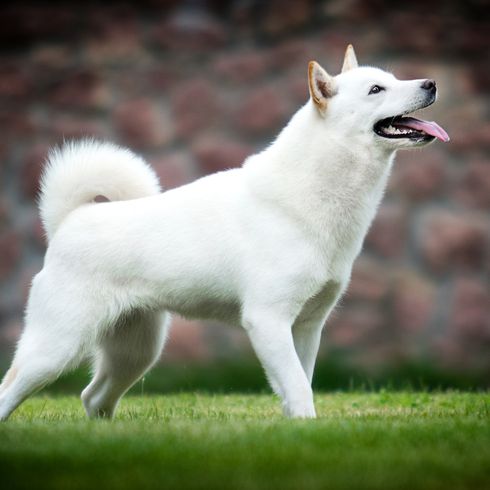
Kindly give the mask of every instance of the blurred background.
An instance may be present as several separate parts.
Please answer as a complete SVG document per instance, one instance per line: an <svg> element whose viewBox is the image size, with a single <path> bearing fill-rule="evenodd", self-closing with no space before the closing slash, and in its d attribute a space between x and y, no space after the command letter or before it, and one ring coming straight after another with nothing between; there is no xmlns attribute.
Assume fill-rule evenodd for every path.
<svg viewBox="0 0 490 490"><path fill-rule="evenodd" d="M140 152L153 165L166 189L185 184L203 175L240 165L246 156L266 146L307 98L306 66L314 58L332 74L339 72L346 44L354 44L360 63L381 66L401 78L436 78L440 100L424 116L441 124L452 137L450 144L435 143L424 150L399 153L386 196L355 265L350 288L324 331L315 383L318 388L347 388L355 386L486 387L490 384L490 226L489 15L489 3L481 0L395 3L378 0L175 1L85 2L5 2L0 9L0 368L3 375L21 331L23 310L32 276L41 269L45 243L36 207L40 170L48 148L67 139L89 135L118 142ZM176 318L160 369L137 386L137 390L229 389L252 390L267 386L242 329ZM60 388L83 385L88 375L84 370L58 384Z"/></svg>

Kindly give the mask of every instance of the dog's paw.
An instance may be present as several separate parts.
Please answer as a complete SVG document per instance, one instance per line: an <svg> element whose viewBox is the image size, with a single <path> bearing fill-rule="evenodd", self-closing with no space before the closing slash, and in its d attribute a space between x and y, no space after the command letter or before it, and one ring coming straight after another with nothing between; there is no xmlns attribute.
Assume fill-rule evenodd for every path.
<svg viewBox="0 0 490 490"><path fill-rule="evenodd" d="M90 418L102 418L111 419L113 416L115 406L107 406L99 398L97 392L94 393L88 388L83 391L81 395L81 399L87 415Z"/></svg>
<svg viewBox="0 0 490 490"><path fill-rule="evenodd" d="M286 417L291 418L316 418L316 413L315 408L312 401L299 401L293 402L283 402L283 412Z"/></svg>

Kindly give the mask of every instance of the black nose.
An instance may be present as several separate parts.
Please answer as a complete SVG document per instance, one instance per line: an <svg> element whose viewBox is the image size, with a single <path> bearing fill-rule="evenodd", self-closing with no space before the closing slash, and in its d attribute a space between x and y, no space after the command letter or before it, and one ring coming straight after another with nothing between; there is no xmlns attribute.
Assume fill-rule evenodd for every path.
<svg viewBox="0 0 490 490"><path fill-rule="evenodd" d="M433 93L436 91L436 83L435 81L431 79L427 79L422 83L421 88L422 88L429 91Z"/></svg>

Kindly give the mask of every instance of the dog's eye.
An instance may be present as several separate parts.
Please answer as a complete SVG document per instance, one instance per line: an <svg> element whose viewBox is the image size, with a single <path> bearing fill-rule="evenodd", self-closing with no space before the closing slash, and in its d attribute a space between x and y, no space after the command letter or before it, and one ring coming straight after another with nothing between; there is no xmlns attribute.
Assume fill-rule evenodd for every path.
<svg viewBox="0 0 490 490"><path fill-rule="evenodd" d="M370 90L368 94L368 95L380 93L381 91L385 90L385 88L378 85L373 85Z"/></svg>

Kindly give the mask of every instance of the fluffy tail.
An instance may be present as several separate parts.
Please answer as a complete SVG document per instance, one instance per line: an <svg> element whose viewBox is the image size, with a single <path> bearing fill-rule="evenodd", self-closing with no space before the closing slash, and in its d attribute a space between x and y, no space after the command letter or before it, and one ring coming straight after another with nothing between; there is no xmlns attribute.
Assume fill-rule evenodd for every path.
<svg viewBox="0 0 490 490"><path fill-rule="evenodd" d="M51 151L41 178L41 193L39 203L41 218L49 241L63 220L71 212L82 204L90 202L98 195L104 196L111 201L128 200L153 195L160 192L160 187L157 176L148 164L129 150L122 148L110 143L87 140L66 143L61 147Z"/></svg>

